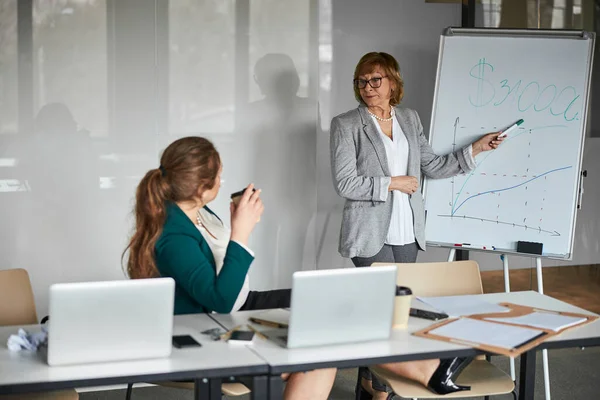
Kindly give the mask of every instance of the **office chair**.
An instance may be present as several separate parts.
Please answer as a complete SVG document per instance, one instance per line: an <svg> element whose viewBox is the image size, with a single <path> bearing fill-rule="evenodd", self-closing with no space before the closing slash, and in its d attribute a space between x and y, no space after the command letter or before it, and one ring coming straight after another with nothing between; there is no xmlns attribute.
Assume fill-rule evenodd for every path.
<svg viewBox="0 0 600 400"><path fill-rule="evenodd" d="M37 316L33 293L28 273L23 269L0 270L0 326L27 325L34 325L39 323ZM72 389L70 390L12 395L0 395L0 400L75 400L79 399L78 393Z"/></svg>

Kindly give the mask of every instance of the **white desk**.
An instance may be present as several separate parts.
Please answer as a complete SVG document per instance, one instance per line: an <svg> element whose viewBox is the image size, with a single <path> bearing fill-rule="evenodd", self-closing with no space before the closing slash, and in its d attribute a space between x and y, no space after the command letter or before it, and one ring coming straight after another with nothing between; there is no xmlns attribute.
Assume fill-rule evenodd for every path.
<svg viewBox="0 0 600 400"><path fill-rule="evenodd" d="M283 383L279 374L286 372L294 372L333 367L344 368L363 366L392 362L409 361L437 358L451 358L461 356L474 356L481 353L472 348L456 344L416 337L410 334L429 325L430 321L410 318L408 330L393 330L390 340L376 341L295 349L286 349L271 341L255 337L252 345L248 346L268 363L270 372L269 377L269 399L281 399L283 391ZM263 312L261 311L246 311L228 315L214 314L210 316L228 329L238 325L245 325L249 317ZM273 328L261 327L253 325L258 330L265 330Z"/></svg>
<svg viewBox="0 0 600 400"><path fill-rule="evenodd" d="M382 363L437 358L447 358L459 356L472 356L478 354L474 349L450 343L416 337L409 334L427 326L433 322L410 317L408 328L404 330L394 330L389 340L372 342L288 350L270 341L256 338L251 348L270 365L269 389L270 399L279 398L281 394L281 381L278 375L284 372L304 371L323 367L352 367ZM521 356L520 393L519 399L533 399L535 376L535 351L544 348L559 348L600 345L600 320L579 328L575 328L553 338ZM501 293L481 295L486 301L499 302L507 302L548 309L594 314L560 301L533 291ZM247 323L247 318L262 311L238 312L231 315L212 315L211 317L228 328Z"/></svg>
<svg viewBox="0 0 600 400"><path fill-rule="evenodd" d="M188 334L201 343L203 347L183 349L173 348L170 358L89 364L83 365L49 367L39 354L27 352L10 352L5 345L9 335L16 333L18 327L0 327L0 394L6 394L41 391L90 386L97 386L141 382L154 382L170 380L196 380L195 398L221 398L220 381L233 376L253 376L253 398L260 399L267 397L267 364L253 352L242 346L232 346L224 342L215 342L199 332L219 326L205 314L192 315L176 316L174 320L174 335ZM29 326L25 328L32 331L39 330L39 326Z"/></svg>

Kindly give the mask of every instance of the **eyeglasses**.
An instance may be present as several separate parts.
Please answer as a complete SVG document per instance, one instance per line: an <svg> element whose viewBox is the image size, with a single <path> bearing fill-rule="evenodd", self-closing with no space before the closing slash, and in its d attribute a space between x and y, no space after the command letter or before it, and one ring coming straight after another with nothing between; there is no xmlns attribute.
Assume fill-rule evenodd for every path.
<svg viewBox="0 0 600 400"><path fill-rule="evenodd" d="M378 77L372 78L368 80L360 79L354 79L353 82L356 87L360 89L364 89L366 87L367 83L373 88L378 88L381 86L383 78L387 78L387 76L381 76L383 77Z"/></svg>

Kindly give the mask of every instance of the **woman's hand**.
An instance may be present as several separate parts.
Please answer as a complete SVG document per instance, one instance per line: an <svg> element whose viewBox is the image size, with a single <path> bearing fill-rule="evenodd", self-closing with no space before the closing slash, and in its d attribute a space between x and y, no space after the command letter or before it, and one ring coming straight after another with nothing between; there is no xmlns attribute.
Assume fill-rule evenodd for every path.
<svg viewBox="0 0 600 400"><path fill-rule="evenodd" d="M402 192L410 195L414 193L418 188L419 184L417 178L412 176L396 176L391 178L391 182L389 187L389 191L398 190Z"/></svg>
<svg viewBox="0 0 600 400"><path fill-rule="evenodd" d="M506 137L498 137L502 132L492 132L494 133L489 133L483 136L483 137L472 143L473 157L482 152L496 149L502 142Z"/></svg>
<svg viewBox="0 0 600 400"><path fill-rule="evenodd" d="M261 191L260 189L253 191L254 185L250 184L245 190L237 206L232 203L230 204L232 233L231 234L231 240L238 242L246 246L250 235L262 215L264 208L260 195Z"/></svg>

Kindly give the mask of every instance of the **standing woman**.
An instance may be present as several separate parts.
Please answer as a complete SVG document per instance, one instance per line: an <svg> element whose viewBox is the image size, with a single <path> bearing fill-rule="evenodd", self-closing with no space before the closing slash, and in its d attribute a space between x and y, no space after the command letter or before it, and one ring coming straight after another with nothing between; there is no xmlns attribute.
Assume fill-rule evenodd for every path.
<svg viewBox="0 0 600 400"><path fill-rule="evenodd" d="M164 150L159 168L148 171L137 187L135 209L135 231L125 252L130 251L126 269L131 278L171 277L176 281L174 314L219 312L226 313L234 311L289 307L290 299L290 289L261 292L249 291L248 272L255 255L247 246L250 235L263 212L263 204L260 198L260 190L253 191L253 185L248 185L237 206L230 204L231 230L222 221L207 205L217 197L220 187L222 166L219 154L211 142L201 137L185 137L172 143ZM336 369L324 369L301 373L284 376L287 381L284 399L326 399L331 389L335 375Z"/></svg>
<svg viewBox="0 0 600 400"><path fill-rule="evenodd" d="M355 266L364 267L376 262L404 263L416 261L418 249L425 250L425 224L423 199L419 186L422 175L432 178L446 178L472 171L476 166L474 157L481 152L496 149L503 140L498 133L489 133L470 145L453 153L441 156L434 153L425 136L418 114L412 109L397 107L403 98L403 84L398 63L391 55L381 52L371 52L361 58L354 72L354 94L360 106L333 118L331 125L330 150L333 180L337 193L346 200L344 207L339 246L340 255L351 259ZM380 392L386 388L374 380L371 387L369 370L361 369L362 385L368 392L382 398ZM446 365L438 360L430 360L425 362L401 363L410 370L414 370L409 366L424 367L428 372L419 376L433 376L432 372ZM427 379L419 379L422 383L436 391ZM453 391L460 390L458 386Z"/></svg>

